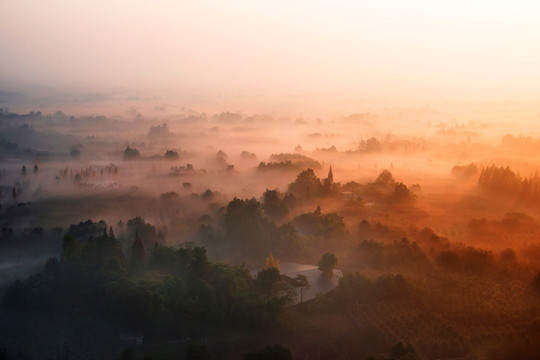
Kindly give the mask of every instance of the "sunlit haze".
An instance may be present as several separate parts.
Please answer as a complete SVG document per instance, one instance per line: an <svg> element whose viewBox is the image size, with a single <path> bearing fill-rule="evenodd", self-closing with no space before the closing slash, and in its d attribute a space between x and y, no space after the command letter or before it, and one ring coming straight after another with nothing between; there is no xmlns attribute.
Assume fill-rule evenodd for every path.
<svg viewBox="0 0 540 360"><path fill-rule="evenodd" d="M242 101L248 106L289 97L312 97L315 106L323 98L330 103L343 102L401 104L424 104L436 101L466 101L537 100L540 89L540 24L538 17L540 6L536 1L299 1L135 1L3 0L0 5L0 40L3 46L0 61L0 85L5 89L21 90L25 86L41 86L59 93L81 89L111 92L125 91L154 92L162 96L193 96L233 100L235 106Z"/></svg>
<svg viewBox="0 0 540 360"><path fill-rule="evenodd" d="M48 359L191 360L436 360L540 360L540 1L387 0L371 1L199 0L0 0L0 360Z"/></svg>

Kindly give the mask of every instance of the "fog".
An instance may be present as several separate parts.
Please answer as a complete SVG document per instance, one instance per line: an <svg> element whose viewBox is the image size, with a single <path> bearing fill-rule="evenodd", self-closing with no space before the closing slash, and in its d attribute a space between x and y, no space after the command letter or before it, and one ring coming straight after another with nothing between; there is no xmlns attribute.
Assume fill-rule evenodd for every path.
<svg viewBox="0 0 540 360"><path fill-rule="evenodd" d="M445 6L424 1L403 2L390 0L371 4L342 1L338 4L327 2L283 2L261 3L241 0L225 4L218 1L203 1L196 4L170 2L86 1L75 3L63 0L26 1L3 1L1 5L0 39L3 45L0 75L3 90L24 93L37 87L51 99L51 89L75 101L74 90L95 94L134 91L151 96L197 97L212 102L234 101L236 105L274 107L295 104L299 99L320 111L336 110L345 105L374 102L385 105L421 105L435 101L485 101L522 100L537 101L540 53L535 45L540 32L535 15L539 8L535 2L522 1L519 6L481 1L471 4L462 0ZM94 101L101 96L91 96Z"/></svg>
<svg viewBox="0 0 540 360"><path fill-rule="evenodd" d="M396 180L412 188L416 198L414 208L421 218L398 217L393 220L421 227L427 226L446 236L453 234L453 228L476 217L500 218L507 211L522 211L534 217L534 211L515 204L496 213L486 213L492 199L482 194L477 182L482 168L489 166L509 167L523 177L533 177L540 164L532 151L540 140L534 128L519 121L536 117L532 108L511 103L462 105L458 112L431 107L387 108L332 117L289 116L224 110L218 113L161 109L158 101L152 101L154 110L144 111L145 102L140 100L115 115L75 115L59 110L49 113L34 111L24 114L13 113L7 107L3 109L1 126L2 188L2 209L9 214L18 203L29 203L31 207L43 208L48 216L36 216L31 220L15 216L2 226L24 228L28 222L39 226L64 227L85 219L104 220L111 224L140 215L169 234L171 244L190 240L169 232L179 217L170 213L160 201L160 195L173 192L178 194L177 202L194 216L201 216L209 211L208 205L192 196L208 190L218 193L217 204L223 206L235 197L260 199L265 189L275 189L285 193L300 171L311 167L319 178L325 178L331 165L335 181L343 186L349 182L364 184L374 181L383 169L389 169ZM46 204L51 201L71 203L78 208L76 214L70 209L48 209ZM344 219L353 221L370 216L370 211L363 208ZM475 164L472 172L455 168ZM131 207L117 199L135 199ZM454 234L454 241L466 241L461 235ZM130 159L127 147L138 152ZM320 205L336 202L322 198ZM15 200L11 192L14 187L19 191ZM450 206L460 207L454 213ZM367 197L360 192L353 196ZM470 202L470 209L462 207Z"/></svg>
<svg viewBox="0 0 540 360"><path fill-rule="evenodd" d="M159 100L139 100L114 105L118 113L73 114L62 109L16 113L5 107L0 116L0 167L2 225L1 286L7 294L13 281L36 273L51 256L66 261L66 233L89 248L105 229L115 233L120 247L128 260L135 256L133 239L140 236L147 253L155 259L158 247L183 249L203 245L210 261L245 266L257 274L269 252L284 263L316 264L322 253L330 250L338 256L340 271L347 275L329 300L306 289L306 300L321 306L328 301L344 301L344 284L375 294L385 281L399 281L404 274L418 292L441 276L452 276L460 287L474 275L477 286L501 286L512 281L520 294L540 267L538 177L539 161L535 155L540 139L535 129L520 120L538 117L533 106L513 103L463 104L459 106L435 107L383 108L331 117L256 113L228 110L210 112L164 107ZM408 334L365 349L385 351L395 339L413 344L420 359L447 352L444 347L433 348ZM476 341L453 339L461 345L455 354L478 353L491 349L481 330L464 331ZM278 341L290 346L296 354L312 353L302 345L308 336L295 345L281 338L278 331L264 341ZM517 309L533 308L529 295L506 295ZM424 300L449 312L451 306L432 292L424 293ZM374 288L366 289L346 274L366 276ZM490 273L502 271L506 277L493 285ZM310 270L308 280L319 285L318 270ZM452 285L436 285L453 289L457 297L470 296ZM516 346L500 343L501 352ZM17 338L11 338L6 345L21 344ZM399 278L385 278L390 271ZM333 322L339 319L323 311ZM242 352L253 348L242 344ZM518 321L512 326L526 326ZM303 306L297 298L292 302Z"/></svg>
<svg viewBox="0 0 540 360"><path fill-rule="evenodd" d="M375 3L337 2L200 2L10 1L0 2L0 322L0 359L378 359L540 359L540 165L539 34L537 3L525 1L512 5L484 1L447 3L384 1Z"/></svg>

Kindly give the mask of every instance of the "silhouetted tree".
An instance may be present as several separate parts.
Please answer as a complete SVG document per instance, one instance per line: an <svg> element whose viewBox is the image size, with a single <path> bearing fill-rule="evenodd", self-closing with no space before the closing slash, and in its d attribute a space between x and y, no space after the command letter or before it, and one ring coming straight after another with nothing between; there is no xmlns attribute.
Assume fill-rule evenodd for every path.
<svg viewBox="0 0 540 360"><path fill-rule="evenodd" d="M309 288L310 286L309 282L306 276L302 274L298 274L295 278L295 279L299 284L301 296L300 302L303 302L303 291L305 288Z"/></svg>
<svg viewBox="0 0 540 360"><path fill-rule="evenodd" d="M124 160L135 160L140 158L141 156L140 152L135 148L130 148L128 145L124 152Z"/></svg>
<svg viewBox="0 0 540 360"><path fill-rule="evenodd" d="M289 212L286 204L282 200L278 191L276 190L268 190L267 188L263 195L262 207L265 213L269 217L274 220L281 220L285 218Z"/></svg>
<svg viewBox="0 0 540 360"><path fill-rule="evenodd" d="M80 250L81 246L80 242L72 236L67 234L63 237L62 252L61 256L63 260L71 257L75 254Z"/></svg>
<svg viewBox="0 0 540 360"><path fill-rule="evenodd" d="M395 183L394 190L391 196L391 200L397 202L405 202L414 200L415 196L408 188L405 184L404 184L400 182L396 184Z"/></svg>
<svg viewBox="0 0 540 360"><path fill-rule="evenodd" d="M280 273L278 269L274 267L271 267L266 269L261 270L257 275L256 282L260 288L266 291L267 293L271 293L274 286L277 282L281 281L281 277Z"/></svg>
<svg viewBox="0 0 540 360"><path fill-rule="evenodd" d="M530 284L531 288L537 292L540 293L540 272L538 272L533 278Z"/></svg>
<svg viewBox="0 0 540 360"><path fill-rule="evenodd" d="M299 215L293 219L293 225L304 235L309 235L318 236L326 239L338 236L343 234L347 231L342 217L335 213L329 213L323 214L319 205L313 213L306 213Z"/></svg>
<svg viewBox="0 0 540 360"><path fill-rule="evenodd" d="M381 171L381 172L375 181L375 184L378 185L382 186L387 187L391 186L395 184L395 180L393 176L389 170L385 169Z"/></svg>
<svg viewBox="0 0 540 360"><path fill-rule="evenodd" d="M164 155L166 159L173 160L179 159L179 155L177 151L171 150L167 150Z"/></svg>
<svg viewBox="0 0 540 360"><path fill-rule="evenodd" d="M411 344L405 344L401 341L397 343L391 348L390 353L391 358L398 360L413 360L418 359L418 357L414 348Z"/></svg>
<svg viewBox="0 0 540 360"><path fill-rule="evenodd" d="M315 197L319 195L321 190L322 185L321 180L317 177L312 169L308 168L300 173L297 177L295 181L289 185L289 192L298 197L302 197L306 198Z"/></svg>
<svg viewBox="0 0 540 360"><path fill-rule="evenodd" d="M146 254L143 242L141 240L138 235L138 232L136 232L135 237L132 248L132 256L135 261L140 262L144 262L146 259Z"/></svg>
<svg viewBox="0 0 540 360"><path fill-rule="evenodd" d="M333 270L337 265L338 261L336 256L333 253L327 252L322 257L320 261L319 260L318 268L325 276L329 276L329 277L333 275Z"/></svg>

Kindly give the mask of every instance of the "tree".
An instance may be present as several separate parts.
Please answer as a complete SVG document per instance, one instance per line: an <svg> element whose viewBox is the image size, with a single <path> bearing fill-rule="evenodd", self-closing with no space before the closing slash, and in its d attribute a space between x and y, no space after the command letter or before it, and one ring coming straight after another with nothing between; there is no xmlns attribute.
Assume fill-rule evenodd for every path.
<svg viewBox="0 0 540 360"><path fill-rule="evenodd" d="M373 137L366 140L362 140L360 144L359 149L361 152L370 153L374 153L381 152L382 150L382 146L380 142L374 137Z"/></svg>
<svg viewBox="0 0 540 360"><path fill-rule="evenodd" d="M447 251L441 251L437 257L436 256L436 261L438 265L439 265L445 269L451 271L457 271L460 269L461 265L461 260L459 255L454 251L449 250Z"/></svg>
<svg viewBox="0 0 540 360"><path fill-rule="evenodd" d="M299 283L301 299L300 298L300 302L303 302L303 290L310 287L310 285L306 276L302 274L298 274L295 278L295 280Z"/></svg>
<svg viewBox="0 0 540 360"><path fill-rule="evenodd" d="M309 235L318 236L326 239L339 236L345 233L346 229L343 218L336 213L327 213L323 214L319 205L313 213L305 213L299 215L293 219L293 225L304 235Z"/></svg>
<svg viewBox="0 0 540 360"><path fill-rule="evenodd" d="M268 269L273 267L279 270L279 260L275 260L272 253L270 253L268 258L266 260L264 269Z"/></svg>
<svg viewBox="0 0 540 360"><path fill-rule="evenodd" d="M62 250L61 258L63 259L68 258L74 255L81 247L81 245L78 240L73 237L73 236L66 234L63 239Z"/></svg>
<svg viewBox="0 0 540 360"><path fill-rule="evenodd" d="M140 158L141 156L140 151L135 148L130 148L128 145L124 152L124 160L135 160Z"/></svg>
<svg viewBox="0 0 540 360"><path fill-rule="evenodd" d="M302 251L303 247L301 236L292 223L289 222L280 226L277 230L277 236L275 242L275 246L281 255L293 256L297 255Z"/></svg>
<svg viewBox="0 0 540 360"><path fill-rule="evenodd" d="M289 185L289 192L298 197L302 197L307 198L318 196L320 194L322 185L321 180L317 177L312 169L308 168L300 173L297 177L295 181Z"/></svg>
<svg viewBox="0 0 540 360"><path fill-rule="evenodd" d="M287 205L283 201L278 191L276 190L269 190L267 188L263 196L262 208L267 216L274 220L280 220L284 218L288 215L289 211Z"/></svg>
<svg viewBox="0 0 540 360"><path fill-rule="evenodd" d="M166 159L172 160L176 160L179 159L179 155L177 151L171 150L167 150L164 155Z"/></svg>
<svg viewBox="0 0 540 360"><path fill-rule="evenodd" d="M394 187L394 190L391 196L391 199L396 202L405 202L414 200L415 197L406 185L400 182L401 183L396 183Z"/></svg>
<svg viewBox="0 0 540 360"><path fill-rule="evenodd" d="M395 184L395 180L393 176L389 170L385 169L379 174L379 175L375 181L375 184L383 186L388 187Z"/></svg>
<svg viewBox="0 0 540 360"><path fill-rule="evenodd" d="M391 358L397 359L410 360L418 359L418 355L417 357L416 351L413 346L409 344L405 344L401 341L397 343L391 348L390 353Z"/></svg>
<svg viewBox="0 0 540 360"><path fill-rule="evenodd" d="M57 258L55 257L50 257L47 261L44 266L43 271L48 277L53 277L57 274L59 267L59 262Z"/></svg>
<svg viewBox="0 0 540 360"><path fill-rule="evenodd" d="M336 256L333 253L327 252L322 257L318 265L318 270L322 271L323 275L330 277L333 275L333 270L337 265L338 261Z"/></svg>
<svg viewBox="0 0 540 360"><path fill-rule="evenodd" d="M227 205L227 210L224 221L224 226L227 237L230 241L231 245L239 247L242 255L247 253L261 255L268 253L270 240L276 233L276 226L265 217L262 214L261 204L253 198L244 200L235 198Z"/></svg>
<svg viewBox="0 0 540 360"><path fill-rule="evenodd" d="M141 240L138 235L138 231L137 233L136 231L135 238L132 248L132 256L135 261L140 262L144 262L146 258L145 249L143 244Z"/></svg>
<svg viewBox="0 0 540 360"><path fill-rule="evenodd" d="M158 139L164 137L168 137L172 135L166 123L161 124L163 125L152 126L149 130L147 134L147 138L152 139Z"/></svg>
<svg viewBox="0 0 540 360"><path fill-rule="evenodd" d="M165 239L165 235L160 231L157 230L156 227L151 224L146 222L142 217L138 216L127 221L126 225L127 229L126 237L131 237L137 234L140 238L146 249L154 245L156 241L159 243L163 243Z"/></svg>
<svg viewBox="0 0 540 360"><path fill-rule="evenodd" d="M274 286L277 282L281 281L281 277L280 273L278 269L274 267L269 267L271 268L261 270L257 275L256 283L264 290L268 293L271 293Z"/></svg>
<svg viewBox="0 0 540 360"><path fill-rule="evenodd" d="M530 284L531 288L535 291L539 293L540 293L540 272L538 272L533 278Z"/></svg>

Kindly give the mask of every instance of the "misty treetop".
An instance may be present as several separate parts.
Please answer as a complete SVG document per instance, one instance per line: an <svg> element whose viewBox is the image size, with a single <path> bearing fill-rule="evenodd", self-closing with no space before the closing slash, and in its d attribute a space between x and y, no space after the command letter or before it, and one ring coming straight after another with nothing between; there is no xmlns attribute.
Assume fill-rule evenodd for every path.
<svg viewBox="0 0 540 360"><path fill-rule="evenodd" d="M205 248L191 245L173 248L157 244L147 249L136 235L132 254L126 257L112 231L103 231L101 236L83 243L70 235L65 235L60 260L53 258L49 259L41 272L23 281L17 281L8 288L4 296L4 304L7 309L19 311L66 311L79 307L98 315L112 318L123 326L136 327L154 331L173 331L180 334L199 328L200 322L213 326L231 326L239 328L256 327L272 321L284 303L280 297L265 295L266 290L258 292L253 278L246 268L210 262L207 258ZM141 256L140 251L146 251L146 256Z"/></svg>
<svg viewBox="0 0 540 360"><path fill-rule="evenodd" d="M445 358L538 358L539 316L540 225L535 214L539 207L536 151L540 142L532 136L508 135L498 145L482 134L482 120L468 122L429 108L394 108L339 117L276 117L227 111L207 115L185 107L176 108L156 98L129 99L140 102L117 117L33 113L16 115L3 108L0 113L0 266L0 295L3 299L0 320L0 356L16 357L19 349L37 358L72 357L93 358L151 358L162 359L191 357L232 358L275 356L317 359L381 358L422 359ZM338 263L345 276L333 291L292 306L295 288L302 301L308 285L314 293L321 283L339 282L332 274ZM131 331L144 332L144 345L121 351L128 345L118 342L117 332ZM307 271L305 277L280 274L290 261ZM522 116L510 111L504 121ZM524 131L534 132L532 122Z"/></svg>
<svg viewBox="0 0 540 360"><path fill-rule="evenodd" d="M124 151L124 160L136 160L141 158L141 155L138 149L127 146L125 150Z"/></svg>

